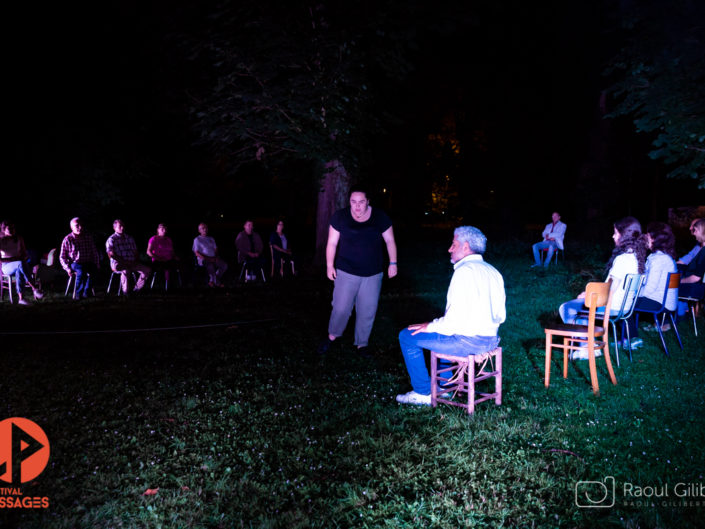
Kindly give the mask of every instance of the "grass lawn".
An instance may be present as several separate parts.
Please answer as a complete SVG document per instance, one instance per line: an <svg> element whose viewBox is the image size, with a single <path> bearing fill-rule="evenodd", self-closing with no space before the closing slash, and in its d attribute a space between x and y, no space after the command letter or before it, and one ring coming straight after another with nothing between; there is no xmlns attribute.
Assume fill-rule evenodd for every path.
<svg viewBox="0 0 705 529"><path fill-rule="evenodd" d="M374 358L368 361L354 355L350 330L323 360L315 354L316 343L325 335L332 286L320 273L277 284L241 285L221 291L184 290L166 296L151 294L129 299L103 298L74 302L53 294L30 308L0 304L0 330L105 330L256 321L218 327L133 333L67 334L0 337L3 373L0 383L4 404L3 417L26 417L41 425L51 442L51 458L43 474L23 487L24 496L49 496L50 508L23 514L3 510L4 527L38 528L113 527L185 528L350 527L629 527L702 527L705 510L705 435L702 380L705 373L705 325L700 317L701 336L696 340L689 320L680 323L683 352L668 332L671 359L664 356L657 337L642 332L645 343L631 362L623 354L615 386L610 385L602 359L598 359L600 397L592 396L586 360L574 362L565 381L556 360L550 389L544 388L544 324L557 318L558 304L574 297L590 278L602 278L603 260L605 249L586 248L547 273L530 269L529 247L517 244L491 245L486 257L506 278L508 320L500 329L504 354L504 404L481 403L472 418L456 407L422 408L397 405L394 395L411 389L396 339L400 328L442 314L450 274L446 238L430 245L400 246L400 276L384 285L372 340ZM577 481L601 481L614 477L614 507L577 508L575 494ZM148 489L159 489L155 495L142 495Z"/></svg>

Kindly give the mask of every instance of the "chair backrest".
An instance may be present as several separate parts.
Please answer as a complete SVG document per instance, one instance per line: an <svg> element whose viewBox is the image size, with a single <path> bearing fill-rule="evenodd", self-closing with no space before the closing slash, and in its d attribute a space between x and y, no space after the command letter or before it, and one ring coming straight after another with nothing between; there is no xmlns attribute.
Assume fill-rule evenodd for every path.
<svg viewBox="0 0 705 529"><path fill-rule="evenodd" d="M675 289L676 293L675 298L679 297L678 296L678 291L680 283L681 275L680 273L676 273L670 272L667 277L666 283L666 287L664 291L664 294L662 302L661 307L658 312L660 312L664 310L666 306L668 296L670 290Z"/></svg>
<svg viewBox="0 0 705 529"><path fill-rule="evenodd" d="M608 342L608 335L610 311L610 306L612 298L612 291L611 286L612 282L611 278L606 282L591 282L586 285L586 294L584 303L589 308L588 325L588 335L594 339L596 311L597 308L604 307L603 327L604 333L604 340Z"/></svg>
<svg viewBox="0 0 705 529"><path fill-rule="evenodd" d="M624 294L621 305L617 311L611 311L610 318L625 319L630 317L633 311L639 294L646 278L645 274L626 274L624 281Z"/></svg>
<svg viewBox="0 0 705 529"><path fill-rule="evenodd" d="M48 252L46 260L46 266L50 267L54 266L54 260L55 262L57 248L53 248Z"/></svg>

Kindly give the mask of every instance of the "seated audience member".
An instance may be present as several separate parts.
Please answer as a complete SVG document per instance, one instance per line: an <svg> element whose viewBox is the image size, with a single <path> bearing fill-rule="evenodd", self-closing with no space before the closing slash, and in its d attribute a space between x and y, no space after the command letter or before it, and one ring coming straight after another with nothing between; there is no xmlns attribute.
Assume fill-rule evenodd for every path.
<svg viewBox="0 0 705 529"><path fill-rule="evenodd" d="M167 229L166 224L160 223L157 228L157 233L149 239L147 249L147 254L152 260L152 268L156 271L163 271L166 284L170 283L170 272L175 271L178 267L178 258L175 254L172 241L170 237L166 235Z"/></svg>
<svg viewBox="0 0 705 529"><path fill-rule="evenodd" d="M678 268L682 271L686 268L699 252L701 248L700 244L696 242L695 246L686 254L677 261ZM694 234L695 225L700 219L696 218L690 223L689 231Z"/></svg>
<svg viewBox="0 0 705 529"><path fill-rule="evenodd" d="M611 288L612 294L611 307L620 307L625 294L624 285L625 276L629 274L644 273L647 249L645 241L641 237L641 224L633 217L626 217L614 223L614 232L612 236L615 246L610 259L606 266L608 271L606 280L612 279ZM585 309L584 302L586 293L584 291L575 299L562 304L558 309L563 323L575 323L579 312ZM573 359L588 359L587 346L582 349L573 353ZM600 355L602 351L595 351L596 356Z"/></svg>
<svg viewBox="0 0 705 529"><path fill-rule="evenodd" d="M138 279L134 288L135 293L139 291L144 287L147 278L152 271L149 267L140 263L136 243L132 237L124 233L124 227L123 223L120 219L116 219L113 223L114 234L109 237L106 242L106 249L107 253L110 258L110 264L112 271L121 273L121 286L123 293L128 294L130 290L131 284L132 272L138 274Z"/></svg>
<svg viewBox="0 0 705 529"><path fill-rule="evenodd" d="M193 241L192 249L197 259L198 265L204 267L208 273L209 281L208 286L212 287L216 286L223 287L221 280L222 275L224 274L228 267L225 261L218 256L218 251L216 243L213 237L208 236L208 228L205 223L201 223L198 227L199 235Z"/></svg>
<svg viewBox="0 0 705 529"><path fill-rule="evenodd" d="M59 257L60 264L69 276L75 275L75 290L74 299L85 298L92 292L92 279L99 267L99 255L93 239L90 235L84 232L80 218L76 217L70 221L71 232L62 241Z"/></svg>
<svg viewBox="0 0 705 529"><path fill-rule="evenodd" d="M531 267L549 266L554 253L557 249L564 250L563 241L567 225L560 221L560 216L558 212L552 213L552 222L547 225L542 233L543 241L535 244L532 247L535 262ZM541 250L546 250L546 255L545 260L541 263Z"/></svg>
<svg viewBox="0 0 705 529"><path fill-rule="evenodd" d="M1 270L3 275L15 277L16 290L19 304L24 305L29 304L24 298L22 290L26 283L32 290L35 299L41 299L43 295L32 283L27 276L24 266L24 262L27 257L27 253L25 243L23 238L16 234L14 223L7 221L3 221L0 225L0 230L4 236L0 240L0 254Z"/></svg>
<svg viewBox="0 0 705 529"><path fill-rule="evenodd" d="M243 231L238 234L235 241L235 245L237 250L238 262L245 265L246 280L253 280L257 279L257 275L263 268L263 260L262 258L263 244L261 237L253 229L253 222L250 220L246 220Z"/></svg>
<svg viewBox="0 0 705 529"><path fill-rule="evenodd" d="M644 238L647 246L652 251L645 262L645 281L635 305L635 309L655 310L659 308L663 300L668 274L677 272L675 260L675 238L670 225L660 222L653 222L648 225ZM636 324L636 316L632 316L628 321L632 349L641 347L643 343L642 339L638 337L638 328ZM669 292L666 302L666 309L675 311L677 304L678 292ZM665 324L663 330L670 328L670 324Z"/></svg>
<svg viewBox="0 0 705 529"><path fill-rule="evenodd" d="M447 293L446 313L430 322L410 325L399 333L400 345L413 390L396 396L397 402L404 404L431 405L431 382L424 357L423 349L465 357L492 351L500 341L497 335L498 328L505 320L506 316L504 283L502 275L491 265L483 260L487 239L480 230L471 226L462 226L455 229L453 241L449 251L454 270Z"/></svg>
<svg viewBox="0 0 705 529"><path fill-rule="evenodd" d="M276 231L271 234L269 241L271 247L273 263L273 270L272 274L278 274L283 276L285 268L289 266L293 259L289 241L284 232L284 224L283 220L279 220L276 226Z"/></svg>
<svg viewBox="0 0 705 529"><path fill-rule="evenodd" d="M705 219L699 219L694 223L693 234L700 248L700 250L683 271L679 291L679 296L702 299L705 292L705 285L702 278L705 277Z"/></svg>

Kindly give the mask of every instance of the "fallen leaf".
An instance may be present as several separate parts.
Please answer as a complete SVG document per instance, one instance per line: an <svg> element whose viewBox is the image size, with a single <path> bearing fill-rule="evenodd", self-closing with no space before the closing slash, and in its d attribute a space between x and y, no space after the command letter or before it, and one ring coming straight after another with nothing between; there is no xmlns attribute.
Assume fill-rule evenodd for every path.
<svg viewBox="0 0 705 529"><path fill-rule="evenodd" d="M148 489L144 492L141 494L144 496L149 496L158 494L159 488L154 488L156 489Z"/></svg>

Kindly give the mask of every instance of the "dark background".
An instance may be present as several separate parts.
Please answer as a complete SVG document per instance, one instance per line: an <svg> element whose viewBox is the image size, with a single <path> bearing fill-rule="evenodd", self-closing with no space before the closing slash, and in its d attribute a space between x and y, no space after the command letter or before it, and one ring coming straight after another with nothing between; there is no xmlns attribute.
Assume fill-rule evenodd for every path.
<svg viewBox="0 0 705 529"><path fill-rule="evenodd" d="M462 222L478 225L493 238L536 237L554 209L561 212L572 236L609 241L613 220L631 213L643 221L666 220L667 208L705 204L705 193L692 181L666 180L666 168L647 157L651 137L636 135L629 119L604 120L599 97L610 81L601 73L622 42L613 2L550 2L540 5L523 2L439 3L433 24L411 18L401 22L417 29L416 43L409 57L413 68L398 86L378 87L376 105L391 117L355 177L368 183L374 203L388 210L400 230ZM81 215L99 240L111 233L111 220L121 216L142 249L158 222L166 222L182 253L202 219L211 223L215 235L232 240L247 216L255 219L256 229L266 236L279 215L287 219L289 232L301 248L313 248L316 199L316 174L311 165L301 160L273 168L253 163L225 179L219 156L207 145L195 143L198 136L188 111L195 93L211 80L207 64L187 60L173 36L207 26L211 4L195 6L185 2L120 2L96 4L12 5L5 8L8 31L4 33L6 156L1 217L14 219L27 244L45 251L61 242L72 216ZM450 200L445 211L428 207L432 185L441 183L448 174ZM456 139L463 156L455 156L429 139L432 134Z"/></svg>

